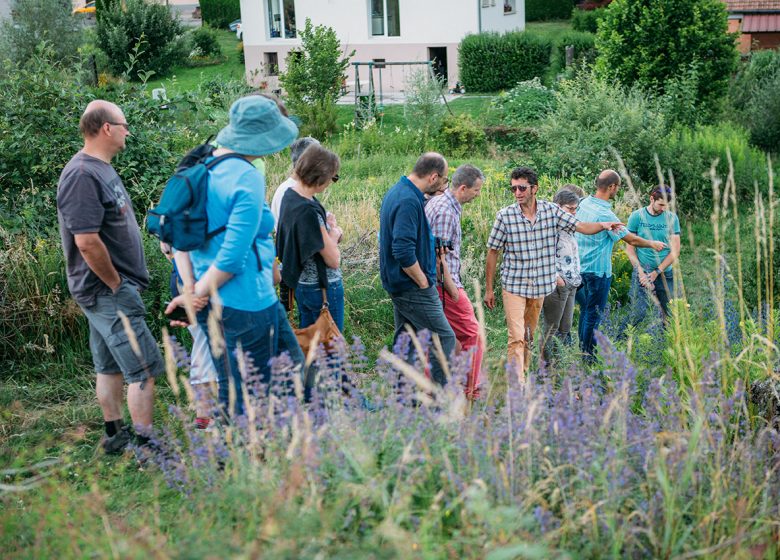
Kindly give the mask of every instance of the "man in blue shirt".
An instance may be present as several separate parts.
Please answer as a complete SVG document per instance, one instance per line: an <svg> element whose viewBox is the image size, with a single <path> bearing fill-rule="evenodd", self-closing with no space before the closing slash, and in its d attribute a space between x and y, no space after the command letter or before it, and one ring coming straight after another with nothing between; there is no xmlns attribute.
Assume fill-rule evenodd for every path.
<svg viewBox="0 0 780 560"><path fill-rule="evenodd" d="M577 292L576 299L580 306L580 315L578 329L581 350L584 352L588 361L593 360L594 340L594 333L599 327L607 302L612 279L612 254L615 243L621 240L633 246L647 248L657 251L663 250L666 246L664 242L645 239L623 228L616 231L604 231L594 235L575 234L579 249L582 283ZM621 178L615 170L603 170L596 179L596 192L581 201L576 216L580 221L595 222L608 222L619 221L612 209L612 203L621 185Z"/></svg>
<svg viewBox="0 0 780 560"><path fill-rule="evenodd" d="M444 190L449 183L447 162L441 154L432 152L421 155L409 176L404 176L388 191L383 200L380 211L380 274L383 287L390 295L394 310L395 335L396 339L408 323L415 331L426 329L438 336L444 355L448 358L455 346L455 335L444 314L436 287L436 256L433 236L424 211L425 195L435 195ZM435 350L431 355L431 373L434 381L443 385L447 381Z"/></svg>

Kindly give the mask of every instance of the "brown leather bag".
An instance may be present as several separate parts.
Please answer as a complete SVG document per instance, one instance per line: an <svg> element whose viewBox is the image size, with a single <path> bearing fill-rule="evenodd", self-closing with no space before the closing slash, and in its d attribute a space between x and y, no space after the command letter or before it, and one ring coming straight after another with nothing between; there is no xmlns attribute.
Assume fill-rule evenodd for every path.
<svg viewBox="0 0 780 560"><path fill-rule="evenodd" d="M318 319L311 325L305 328L297 329L293 329L304 355L308 357L309 351L315 338L317 339L316 345L324 344L325 348L329 350L334 340L342 335L329 311L326 290L322 288L323 298L323 304Z"/></svg>

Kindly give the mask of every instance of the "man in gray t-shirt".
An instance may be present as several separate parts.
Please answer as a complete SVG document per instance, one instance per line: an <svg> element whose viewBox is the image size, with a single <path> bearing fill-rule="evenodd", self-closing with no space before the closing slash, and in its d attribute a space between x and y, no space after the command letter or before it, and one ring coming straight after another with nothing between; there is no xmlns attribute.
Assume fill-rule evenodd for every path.
<svg viewBox="0 0 780 560"><path fill-rule="evenodd" d="M138 431L136 442L143 451L148 449L153 407L154 379L164 371L164 363L156 342L145 322L145 307L138 291L148 287L149 278L145 263L141 235L128 194L110 162L125 146L129 126L120 108L109 102L97 100L90 103L81 118L80 129L84 139L84 148L71 159L61 173L57 193L58 218L66 265L69 290L87 317L90 330L90 347L97 376L96 391L104 417L106 433L103 446L107 453L120 453L131 439L132 430L122 423L123 380L128 384L127 401L132 421Z"/></svg>

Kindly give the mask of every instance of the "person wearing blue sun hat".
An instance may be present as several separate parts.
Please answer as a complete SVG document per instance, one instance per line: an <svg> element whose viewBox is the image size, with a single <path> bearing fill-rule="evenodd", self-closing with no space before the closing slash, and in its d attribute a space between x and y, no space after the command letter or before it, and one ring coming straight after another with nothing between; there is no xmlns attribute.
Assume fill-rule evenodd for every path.
<svg viewBox="0 0 780 560"><path fill-rule="evenodd" d="M251 95L237 100L230 108L228 125L219 132L213 157L235 154L211 168L207 194L207 213L211 232L223 226L225 230L210 238L202 247L188 253L177 252L175 258L179 273L185 281L184 289L193 296L200 326L208 334L218 378L219 403L225 416L244 415L244 389L250 394L256 393L257 385L245 383L244 379L250 372L239 369L237 349L251 357L261 387L267 390L274 385L269 360L286 351L297 368L302 367L304 357L274 289L274 264L276 255L273 238L274 218L265 200L265 175L252 162L260 157L279 152L291 144L299 133L294 122L281 113L276 101L263 96ZM209 316L212 312L221 322L221 337L209 328ZM165 313L184 303L183 295L173 299ZM192 278L192 284L187 286L186 278Z"/></svg>

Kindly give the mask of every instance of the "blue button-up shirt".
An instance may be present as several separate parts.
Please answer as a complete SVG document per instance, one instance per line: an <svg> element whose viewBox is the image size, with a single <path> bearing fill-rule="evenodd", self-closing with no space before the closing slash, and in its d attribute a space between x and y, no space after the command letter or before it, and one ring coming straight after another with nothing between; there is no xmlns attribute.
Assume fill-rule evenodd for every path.
<svg viewBox="0 0 780 560"><path fill-rule="evenodd" d="M593 235L575 234L579 250L580 264L581 273L588 273L603 277L612 277L612 254L615 243L624 237L629 233L625 227L617 231L603 231ZM576 216L581 222L615 222L620 221L614 213L610 202L592 196L588 196L580 202Z"/></svg>

